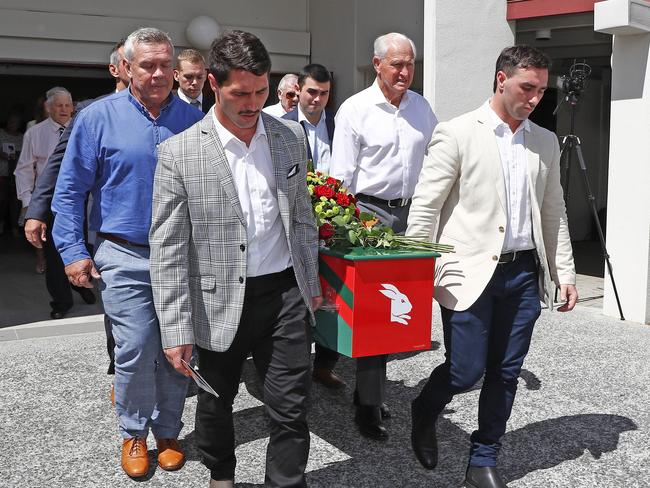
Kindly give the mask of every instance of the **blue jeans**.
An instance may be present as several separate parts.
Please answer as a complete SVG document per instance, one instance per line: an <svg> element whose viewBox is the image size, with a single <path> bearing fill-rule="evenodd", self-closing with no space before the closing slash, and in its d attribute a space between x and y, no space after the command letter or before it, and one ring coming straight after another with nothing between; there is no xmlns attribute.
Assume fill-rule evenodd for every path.
<svg viewBox="0 0 650 488"><path fill-rule="evenodd" d="M479 402L478 422L480 427L471 434L470 465L482 467L495 466L501 445L500 440L506 430L506 423L510 416L517 387L518 377L530 345L534 325L541 312L537 280L537 267L532 251L511 263L498 265L486 288L476 301L466 311L454 311L441 307L446 357L445 362L435 368L417 400L419 406L437 417L456 394L470 389L484 376Z"/></svg>
<svg viewBox="0 0 650 488"><path fill-rule="evenodd" d="M150 428L156 438L177 438L183 425L181 420L188 383L187 378L176 372L166 359L162 350L158 320L155 312L150 281L148 248L127 246L98 238L96 245L95 264L101 274L100 289L105 310L111 321L115 344L115 408L122 437L147 437Z"/></svg>

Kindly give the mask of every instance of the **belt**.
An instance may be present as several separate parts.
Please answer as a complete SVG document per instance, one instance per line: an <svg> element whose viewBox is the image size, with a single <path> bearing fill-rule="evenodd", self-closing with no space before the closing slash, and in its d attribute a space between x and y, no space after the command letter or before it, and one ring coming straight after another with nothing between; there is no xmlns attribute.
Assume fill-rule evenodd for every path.
<svg viewBox="0 0 650 488"><path fill-rule="evenodd" d="M411 198L402 198L387 200L381 199L370 195L362 194L357 194L356 197L359 200L364 201L368 203L375 203L387 206L389 208L395 208L407 206L411 202Z"/></svg>
<svg viewBox="0 0 650 488"><path fill-rule="evenodd" d="M499 258L498 264L506 264L511 263L522 257L528 255L533 250L521 250L519 251L514 251L506 253L502 253Z"/></svg>
<svg viewBox="0 0 650 488"><path fill-rule="evenodd" d="M101 232L97 232L97 236L110 241L120 244L132 247L149 248L149 244L143 244L132 242L117 236L113 234Z"/></svg>

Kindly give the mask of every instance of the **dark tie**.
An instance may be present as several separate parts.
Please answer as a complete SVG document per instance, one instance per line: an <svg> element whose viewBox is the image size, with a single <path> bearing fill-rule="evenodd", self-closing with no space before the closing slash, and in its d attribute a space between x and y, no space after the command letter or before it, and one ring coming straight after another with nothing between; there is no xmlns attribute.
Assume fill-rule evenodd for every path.
<svg viewBox="0 0 650 488"><path fill-rule="evenodd" d="M190 103L191 105L200 110L201 110L201 102L197 100L192 100Z"/></svg>
<svg viewBox="0 0 650 488"><path fill-rule="evenodd" d="M58 128L59 136L60 137L61 137L66 128L65 126L61 126Z"/></svg>

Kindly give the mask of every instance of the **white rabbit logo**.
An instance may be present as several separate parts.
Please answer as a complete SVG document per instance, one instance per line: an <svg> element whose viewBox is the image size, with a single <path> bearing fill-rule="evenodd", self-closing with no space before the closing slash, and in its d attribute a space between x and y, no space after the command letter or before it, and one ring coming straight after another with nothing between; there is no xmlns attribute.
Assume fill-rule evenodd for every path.
<svg viewBox="0 0 650 488"><path fill-rule="evenodd" d="M408 297L397 289L398 288L391 284L382 284L383 288L378 291L387 297L391 300L391 322L396 322L404 325L408 325L408 321L411 317L408 313L413 309L412 305Z"/></svg>

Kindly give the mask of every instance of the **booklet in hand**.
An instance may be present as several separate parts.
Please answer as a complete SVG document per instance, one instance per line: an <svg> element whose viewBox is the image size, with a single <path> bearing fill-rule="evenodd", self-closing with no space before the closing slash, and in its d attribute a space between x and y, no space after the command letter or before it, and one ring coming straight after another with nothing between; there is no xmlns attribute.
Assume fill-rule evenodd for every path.
<svg viewBox="0 0 650 488"><path fill-rule="evenodd" d="M217 398L219 398L219 396L216 392L208 383L198 372L197 370L188 364L185 360L181 358L181 363L183 364L190 374L190 375L197 385L200 388L209 393L213 395Z"/></svg>

